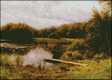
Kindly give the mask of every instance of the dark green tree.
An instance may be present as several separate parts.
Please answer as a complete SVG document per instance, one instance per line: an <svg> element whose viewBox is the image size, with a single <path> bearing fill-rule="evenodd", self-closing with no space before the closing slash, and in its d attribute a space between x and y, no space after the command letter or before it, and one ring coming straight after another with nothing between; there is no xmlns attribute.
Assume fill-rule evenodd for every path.
<svg viewBox="0 0 112 80"><path fill-rule="evenodd" d="M93 10L94 16L93 14L92 23L94 23L90 29L91 38L90 45L94 51L102 52L106 53L110 55L111 53L111 34L112 30L111 27L112 23L110 22L112 22L112 18L110 14L106 11L102 11L102 13L98 12L97 10Z"/></svg>

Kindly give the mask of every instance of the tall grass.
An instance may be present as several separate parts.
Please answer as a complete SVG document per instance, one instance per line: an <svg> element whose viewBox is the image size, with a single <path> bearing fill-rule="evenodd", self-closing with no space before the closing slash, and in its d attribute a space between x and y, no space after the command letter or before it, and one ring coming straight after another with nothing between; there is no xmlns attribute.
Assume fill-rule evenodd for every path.
<svg viewBox="0 0 112 80"><path fill-rule="evenodd" d="M12 55L7 54L3 54L1 55L0 56L0 60L2 64L0 67L1 71L0 74L0 78L3 79L24 79L22 80L29 79L109 79L111 80L111 69L112 71L111 66L112 66L111 62L111 59L106 59L94 60L96 59L92 60L79 60L78 62L87 64L87 66L86 67L76 66L72 66L61 64L54 64L53 66L46 69L38 67L34 67L33 65L23 66L19 66L18 64L14 64L19 62L17 61L22 59L21 58L17 58L18 55L17 54L10 56ZM11 64L9 65L3 65L5 64Z"/></svg>

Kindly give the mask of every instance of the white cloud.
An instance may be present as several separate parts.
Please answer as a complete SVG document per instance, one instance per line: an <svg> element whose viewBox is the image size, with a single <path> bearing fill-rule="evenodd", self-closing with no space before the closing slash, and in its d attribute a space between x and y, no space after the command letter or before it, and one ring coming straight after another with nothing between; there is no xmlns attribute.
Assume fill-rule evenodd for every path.
<svg viewBox="0 0 112 80"><path fill-rule="evenodd" d="M33 26L36 28L42 28L54 25L58 25L66 23L74 22L78 22L86 20L88 20L91 16L90 11L91 13L91 8L94 6L98 8L99 10L99 5L97 1L2 1L1 4L1 24L5 24L11 22L24 22Z"/></svg>

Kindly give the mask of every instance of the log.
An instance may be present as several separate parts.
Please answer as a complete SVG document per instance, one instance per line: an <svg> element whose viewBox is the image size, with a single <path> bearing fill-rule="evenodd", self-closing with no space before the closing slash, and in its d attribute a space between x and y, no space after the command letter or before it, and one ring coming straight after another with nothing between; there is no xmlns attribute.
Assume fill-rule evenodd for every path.
<svg viewBox="0 0 112 80"><path fill-rule="evenodd" d="M62 63L72 65L81 66L85 66L83 67L87 66L87 64L83 64L75 62L62 60L58 59L46 59L43 61L54 63Z"/></svg>

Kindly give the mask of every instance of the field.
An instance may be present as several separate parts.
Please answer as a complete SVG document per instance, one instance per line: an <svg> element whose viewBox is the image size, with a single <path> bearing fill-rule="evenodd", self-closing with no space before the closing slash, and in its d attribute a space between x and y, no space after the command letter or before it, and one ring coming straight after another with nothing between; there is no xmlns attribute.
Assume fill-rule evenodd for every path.
<svg viewBox="0 0 112 80"><path fill-rule="evenodd" d="M0 58L2 60L0 60L2 64L0 67L1 68L0 77L2 79L24 79L22 80L31 79L107 79L111 80L111 66L112 66L111 62L111 58L105 59L95 59L97 60L93 59L89 60L88 59L84 60L78 60L77 62L83 63L88 65L84 67L80 66L71 66L63 64L59 63L61 64L55 64L51 67L47 68L35 67L33 65L23 66L18 61L19 60L20 62L20 58L19 58L15 60L11 58L11 61L9 56L7 53L6 55L2 54L1 53ZM14 63L18 63L20 64L12 64L12 62ZM13 57L17 56L19 55L13 55Z"/></svg>

